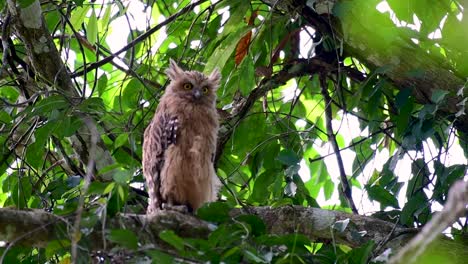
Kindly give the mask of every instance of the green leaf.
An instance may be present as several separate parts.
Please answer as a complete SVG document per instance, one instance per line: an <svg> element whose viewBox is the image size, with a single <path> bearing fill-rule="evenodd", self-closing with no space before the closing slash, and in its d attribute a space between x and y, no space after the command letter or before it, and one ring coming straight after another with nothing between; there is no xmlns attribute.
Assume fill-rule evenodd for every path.
<svg viewBox="0 0 468 264"><path fill-rule="evenodd" d="M30 199L32 192L32 187L30 183L26 181L24 181L28 179L24 178L22 180L15 185L11 191L11 197L13 201L16 208L20 209L27 208L27 204L29 199Z"/></svg>
<svg viewBox="0 0 468 264"><path fill-rule="evenodd" d="M141 83L138 79L134 78L135 79L131 79L125 87L123 91L121 101L122 99L122 106L126 109L133 109L138 106L141 94L143 87Z"/></svg>
<svg viewBox="0 0 468 264"><path fill-rule="evenodd" d="M361 264L365 264L369 263L369 260L372 256L372 251L374 248L374 241L370 240L367 243L360 247L352 249L348 254L349 258L349 262L346 263Z"/></svg>
<svg viewBox="0 0 468 264"><path fill-rule="evenodd" d="M81 28L82 23L83 23L87 13L91 6L92 5L84 5L86 6L78 7L77 7L71 15L70 20L71 23L73 28L77 29Z"/></svg>
<svg viewBox="0 0 468 264"><path fill-rule="evenodd" d="M84 0L72 0L77 6L82 7L83 5Z"/></svg>
<svg viewBox="0 0 468 264"><path fill-rule="evenodd" d="M183 252L184 250L184 240L176 234L171 230L164 230L159 233L159 237L164 241L166 242L175 248L180 252Z"/></svg>
<svg viewBox="0 0 468 264"><path fill-rule="evenodd" d="M6 112L4 111L0 111L0 123L2 123L6 124L11 122L12 120L11 116Z"/></svg>
<svg viewBox="0 0 468 264"><path fill-rule="evenodd" d="M219 223L224 222L230 218L229 213L230 209L227 203L223 202L214 202L210 203L207 203L197 210L197 216L204 220Z"/></svg>
<svg viewBox="0 0 468 264"><path fill-rule="evenodd" d="M255 77L254 63L251 57L252 56L246 55L248 56L245 56L241 64L240 63L239 83L239 87L242 94L242 95L247 96L251 90L252 90L255 85L255 81L254 77Z"/></svg>
<svg viewBox="0 0 468 264"><path fill-rule="evenodd" d="M60 110L69 107L69 103L63 96L59 95L53 95L39 101L34 107L34 112L47 116L49 116L53 110Z"/></svg>
<svg viewBox="0 0 468 264"><path fill-rule="evenodd" d="M377 201L381 204L381 208L383 209L388 206L396 208L399 208L398 201L396 197L387 190L383 188L379 185L375 185L369 186L371 185L366 185L365 187L368 193L370 199L373 200Z"/></svg>
<svg viewBox="0 0 468 264"><path fill-rule="evenodd" d="M239 41L247 32L251 30L250 28L246 27L242 27L233 32L224 40L221 43L209 58L206 64L204 71L207 72L212 72L217 66L221 70L233 53Z"/></svg>
<svg viewBox="0 0 468 264"><path fill-rule="evenodd" d="M324 187L323 187L325 198L326 200L330 200L332 196L335 189L335 185L333 181L331 179L327 179L324 184Z"/></svg>
<svg viewBox="0 0 468 264"><path fill-rule="evenodd" d="M98 35L97 33L98 33L97 19L94 8L93 7L91 14L91 15L88 21L86 35L87 33L87 38L91 45L92 43L92 45L96 44Z"/></svg>
<svg viewBox="0 0 468 264"><path fill-rule="evenodd" d="M405 105L408 103L409 98L410 98L412 93L412 89L406 88L407 89L400 90L400 92L396 95L395 100L395 106L400 109Z"/></svg>
<svg viewBox="0 0 468 264"><path fill-rule="evenodd" d="M115 140L114 144L114 148L116 149L124 145L128 142L128 133L123 133L119 135Z"/></svg>
<svg viewBox="0 0 468 264"><path fill-rule="evenodd" d="M19 95L18 89L10 86L2 86L4 87L0 87L0 97L2 97L7 100L11 102L15 102L18 99Z"/></svg>
<svg viewBox="0 0 468 264"><path fill-rule="evenodd" d="M100 32L101 32L107 29L109 25L110 18L112 9L112 5L107 5L106 9L104 13L104 14L100 20L99 18L99 28Z"/></svg>
<svg viewBox="0 0 468 264"><path fill-rule="evenodd" d="M97 88L98 94L99 96L103 95L107 88L108 78L106 74L102 74L98 79Z"/></svg>
<svg viewBox="0 0 468 264"><path fill-rule="evenodd" d="M137 249L138 247L138 239L136 235L131 231L127 229L114 229L110 231L111 232L107 235L107 239L124 247L130 249Z"/></svg>
<svg viewBox="0 0 468 264"><path fill-rule="evenodd" d="M123 185L126 185L128 181L132 179L133 175L134 174L130 171L126 170L122 170L115 172L113 176L113 180L117 183L119 183Z"/></svg>
<svg viewBox="0 0 468 264"><path fill-rule="evenodd" d="M63 239L61 240L53 240L48 242L46 247L45 249L45 253L47 257L47 258L51 258L56 254L62 250L63 250L64 247L69 247L71 244L69 240Z"/></svg>
<svg viewBox="0 0 468 264"><path fill-rule="evenodd" d="M262 219L255 215L241 215L235 218L238 221L244 222L250 225L252 234L254 236L259 236L265 234L266 234L266 226Z"/></svg>
<svg viewBox="0 0 468 264"><path fill-rule="evenodd" d="M275 179L277 176L277 172L274 170L266 170L258 176L254 183L252 194L250 198L255 202L257 202L261 204L265 203L269 198L271 193L269 190L269 188L273 183Z"/></svg>
<svg viewBox="0 0 468 264"><path fill-rule="evenodd" d="M258 256L254 253L248 250L244 250L244 254L247 260L250 260L250 262L261 263L268 263L268 262L259 256Z"/></svg>
<svg viewBox="0 0 468 264"><path fill-rule="evenodd" d="M296 153L291 150L287 149L285 149L280 152L277 158L282 164L292 166L290 165L295 165L299 163L301 159Z"/></svg>
<svg viewBox="0 0 468 264"><path fill-rule="evenodd" d="M33 4L36 0L19 0L17 1L19 4L20 8L26 8Z"/></svg>
<svg viewBox="0 0 468 264"><path fill-rule="evenodd" d="M158 250L147 250L149 251L144 252L153 259L153 262L151 263L170 264L174 263L174 257L163 252Z"/></svg>
<svg viewBox="0 0 468 264"><path fill-rule="evenodd" d="M90 185L88 189L88 194L99 194L101 195L109 193L112 190L115 185L115 183L111 182L112 183L108 183L93 181Z"/></svg>
<svg viewBox="0 0 468 264"><path fill-rule="evenodd" d="M401 213L400 222L404 225L412 227L414 222L413 217L414 217L418 218L422 211L427 209L429 205L427 199L428 198L421 194L417 195L410 198L403 208Z"/></svg>

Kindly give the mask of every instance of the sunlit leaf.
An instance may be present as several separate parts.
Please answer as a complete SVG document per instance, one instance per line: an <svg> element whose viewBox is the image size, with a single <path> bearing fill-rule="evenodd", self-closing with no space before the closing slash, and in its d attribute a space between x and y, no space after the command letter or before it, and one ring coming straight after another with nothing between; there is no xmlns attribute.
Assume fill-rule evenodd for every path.
<svg viewBox="0 0 468 264"><path fill-rule="evenodd" d="M87 26L87 38L90 44L94 45L96 43L97 39L97 33L98 29L97 24L97 19L94 8L93 10L92 8L91 16L89 18Z"/></svg>

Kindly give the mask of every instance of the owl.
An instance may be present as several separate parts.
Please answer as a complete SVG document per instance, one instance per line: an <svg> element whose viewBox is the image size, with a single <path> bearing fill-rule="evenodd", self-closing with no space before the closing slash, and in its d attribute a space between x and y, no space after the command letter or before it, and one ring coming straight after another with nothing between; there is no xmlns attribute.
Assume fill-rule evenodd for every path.
<svg viewBox="0 0 468 264"><path fill-rule="evenodd" d="M147 214L152 213L159 209L183 206L190 212L197 210L203 203L216 200L220 182L214 170L214 159L219 121L216 107L216 93L221 77L220 72L216 69L208 76L196 71L183 71L171 58L169 68L165 71L171 81L161 98L153 119L144 132L143 153L143 172L148 188L149 198Z"/></svg>

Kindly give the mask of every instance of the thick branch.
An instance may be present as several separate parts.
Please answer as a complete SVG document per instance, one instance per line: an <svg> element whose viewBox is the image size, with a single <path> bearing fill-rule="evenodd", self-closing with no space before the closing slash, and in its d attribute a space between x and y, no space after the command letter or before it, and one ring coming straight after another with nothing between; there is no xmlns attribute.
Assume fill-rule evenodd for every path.
<svg viewBox="0 0 468 264"><path fill-rule="evenodd" d="M394 224L370 217L350 214L342 212L296 206L287 206L279 208L259 207L253 207L248 210L262 219L271 234L282 235L299 233L306 236L313 241L331 242L333 239L338 243L354 247L358 247L372 240L378 244L387 242L385 248L391 247L395 250L400 248L411 237L414 230L395 226ZM64 219L40 210L23 211L6 208L0 208L0 241L5 241L26 246L45 247L50 241L57 239L70 238L70 224L74 219ZM120 215L109 220L106 224L106 229L115 229L124 228L130 230L139 236L139 241L143 244L151 243L159 247L167 248L166 244L158 238L159 232L170 229L182 237L206 238L213 229L209 224L192 216L173 211L162 211L151 216L143 215ZM81 238L88 239L90 244L89 250L97 250L102 249L102 228L98 222L91 237ZM341 232L332 228L335 223L349 218L350 222L345 230ZM232 209L231 214L232 218L243 214L240 209ZM363 236L357 236L359 232Z"/></svg>

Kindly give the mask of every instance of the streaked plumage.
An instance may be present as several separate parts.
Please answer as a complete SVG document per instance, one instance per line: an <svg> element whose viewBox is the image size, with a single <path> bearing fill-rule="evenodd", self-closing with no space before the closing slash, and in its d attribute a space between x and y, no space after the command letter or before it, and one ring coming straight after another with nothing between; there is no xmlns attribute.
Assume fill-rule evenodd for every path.
<svg viewBox="0 0 468 264"><path fill-rule="evenodd" d="M169 206L180 205L186 205L189 210L197 210L203 203L215 200L220 183L216 175L213 162L216 146L216 142L219 125L217 112L215 107L216 99L216 91L221 77L219 71L215 70L208 76L196 71L184 71L171 59L169 68L166 72L171 81L160 101L153 119L145 131L143 147L143 172L147 182L149 197L147 213L151 213L162 207L162 203Z"/></svg>

